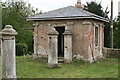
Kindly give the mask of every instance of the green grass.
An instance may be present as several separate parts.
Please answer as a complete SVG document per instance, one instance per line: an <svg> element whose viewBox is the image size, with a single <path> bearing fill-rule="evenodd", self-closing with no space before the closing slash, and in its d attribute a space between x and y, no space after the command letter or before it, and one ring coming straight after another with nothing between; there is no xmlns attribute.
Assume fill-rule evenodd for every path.
<svg viewBox="0 0 120 80"><path fill-rule="evenodd" d="M0 80L2 76L2 63L1 54L0 56Z"/></svg>
<svg viewBox="0 0 120 80"><path fill-rule="evenodd" d="M104 59L95 63L89 64L91 63L83 63L79 61L76 61L70 64L63 64L59 65L59 68L55 69L49 69L47 68L47 64L43 62L36 61L32 61L30 58L26 57L17 57L17 77L20 78L118 78L118 59L111 58L107 59Z"/></svg>

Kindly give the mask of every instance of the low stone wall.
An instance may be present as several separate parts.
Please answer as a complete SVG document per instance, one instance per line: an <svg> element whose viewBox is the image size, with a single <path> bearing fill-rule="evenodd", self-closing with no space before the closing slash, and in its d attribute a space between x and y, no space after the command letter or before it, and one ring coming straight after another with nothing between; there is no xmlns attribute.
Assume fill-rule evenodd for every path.
<svg viewBox="0 0 120 80"><path fill-rule="evenodd" d="M116 49L108 48L103 48L103 53L104 57L113 58L119 58L120 56L120 49Z"/></svg>
<svg viewBox="0 0 120 80"><path fill-rule="evenodd" d="M48 60L48 55L35 54L33 54L32 57L33 60L46 62L47 64Z"/></svg>

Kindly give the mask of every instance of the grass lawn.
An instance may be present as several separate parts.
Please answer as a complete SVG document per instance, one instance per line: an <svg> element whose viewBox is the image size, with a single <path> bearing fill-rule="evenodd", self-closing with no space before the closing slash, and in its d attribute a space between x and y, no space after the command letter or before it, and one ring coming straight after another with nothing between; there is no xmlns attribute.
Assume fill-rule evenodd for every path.
<svg viewBox="0 0 120 80"><path fill-rule="evenodd" d="M0 80L2 76L2 61L1 63L2 59L1 61L1 55L0 58Z"/></svg>
<svg viewBox="0 0 120 80"><path fill-rule="evenodd" d="M89 64L91 63L83 63L79 61L72 62L71 64L62 64L58 66L61 68L53 69L49 69L47 68L47 64L43 62L36 61L32 61L29 57L17 57L17 78L118 78L118 59L112 58L110 58L104 59L95 63Z"/></svg>

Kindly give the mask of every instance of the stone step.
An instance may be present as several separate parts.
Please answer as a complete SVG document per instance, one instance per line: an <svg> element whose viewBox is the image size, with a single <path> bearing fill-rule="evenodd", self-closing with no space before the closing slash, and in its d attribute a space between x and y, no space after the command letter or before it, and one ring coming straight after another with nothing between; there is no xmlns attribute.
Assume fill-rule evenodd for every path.
<svg viewBox="0 0 120 80"><path fill-rule="evenodd" d="M64 57L58 57L58 63L64 63Z"/></svg>

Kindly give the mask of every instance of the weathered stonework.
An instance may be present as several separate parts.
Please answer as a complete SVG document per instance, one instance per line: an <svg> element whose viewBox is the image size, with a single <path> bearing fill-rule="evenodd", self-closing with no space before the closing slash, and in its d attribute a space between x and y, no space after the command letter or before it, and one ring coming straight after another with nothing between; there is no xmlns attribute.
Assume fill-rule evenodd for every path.
<svg viewBox="0 0 120 80"><path fill-rule="evenodd" d="M120 58L120 49L107 48L103 48L103 56L109 58Z"/></svg>
<svg viewBox="0 0 120 80"><path fill-rule="evenodd" d="M48 42L48 52L49 50L48 59L48 68L52 69L50 68L56 68L58 63L58 54L57 45L58 47L57 42L58 34L60 34L56 31L55 30L54 28L52 29L48 32L48 39L49 37Z"/></svg>
<svg viewBox="0 0 120 80"><path fill-rule="evenodd" d="M72 62L72 34L69 29L66 29L64 33L64 59L65 63L69 63Z"/></svg>
<svg viewBox="0 0 120 80"><path fill-rule="evenodd" d="M6 25L4 29L2 31L2 51L1 49L2 57L2 78L7 79L12 78L16 78L16 60L15 49L16 51L15 46L15 35L17 35L17 32L13 29L11 25Z"/></svg>

